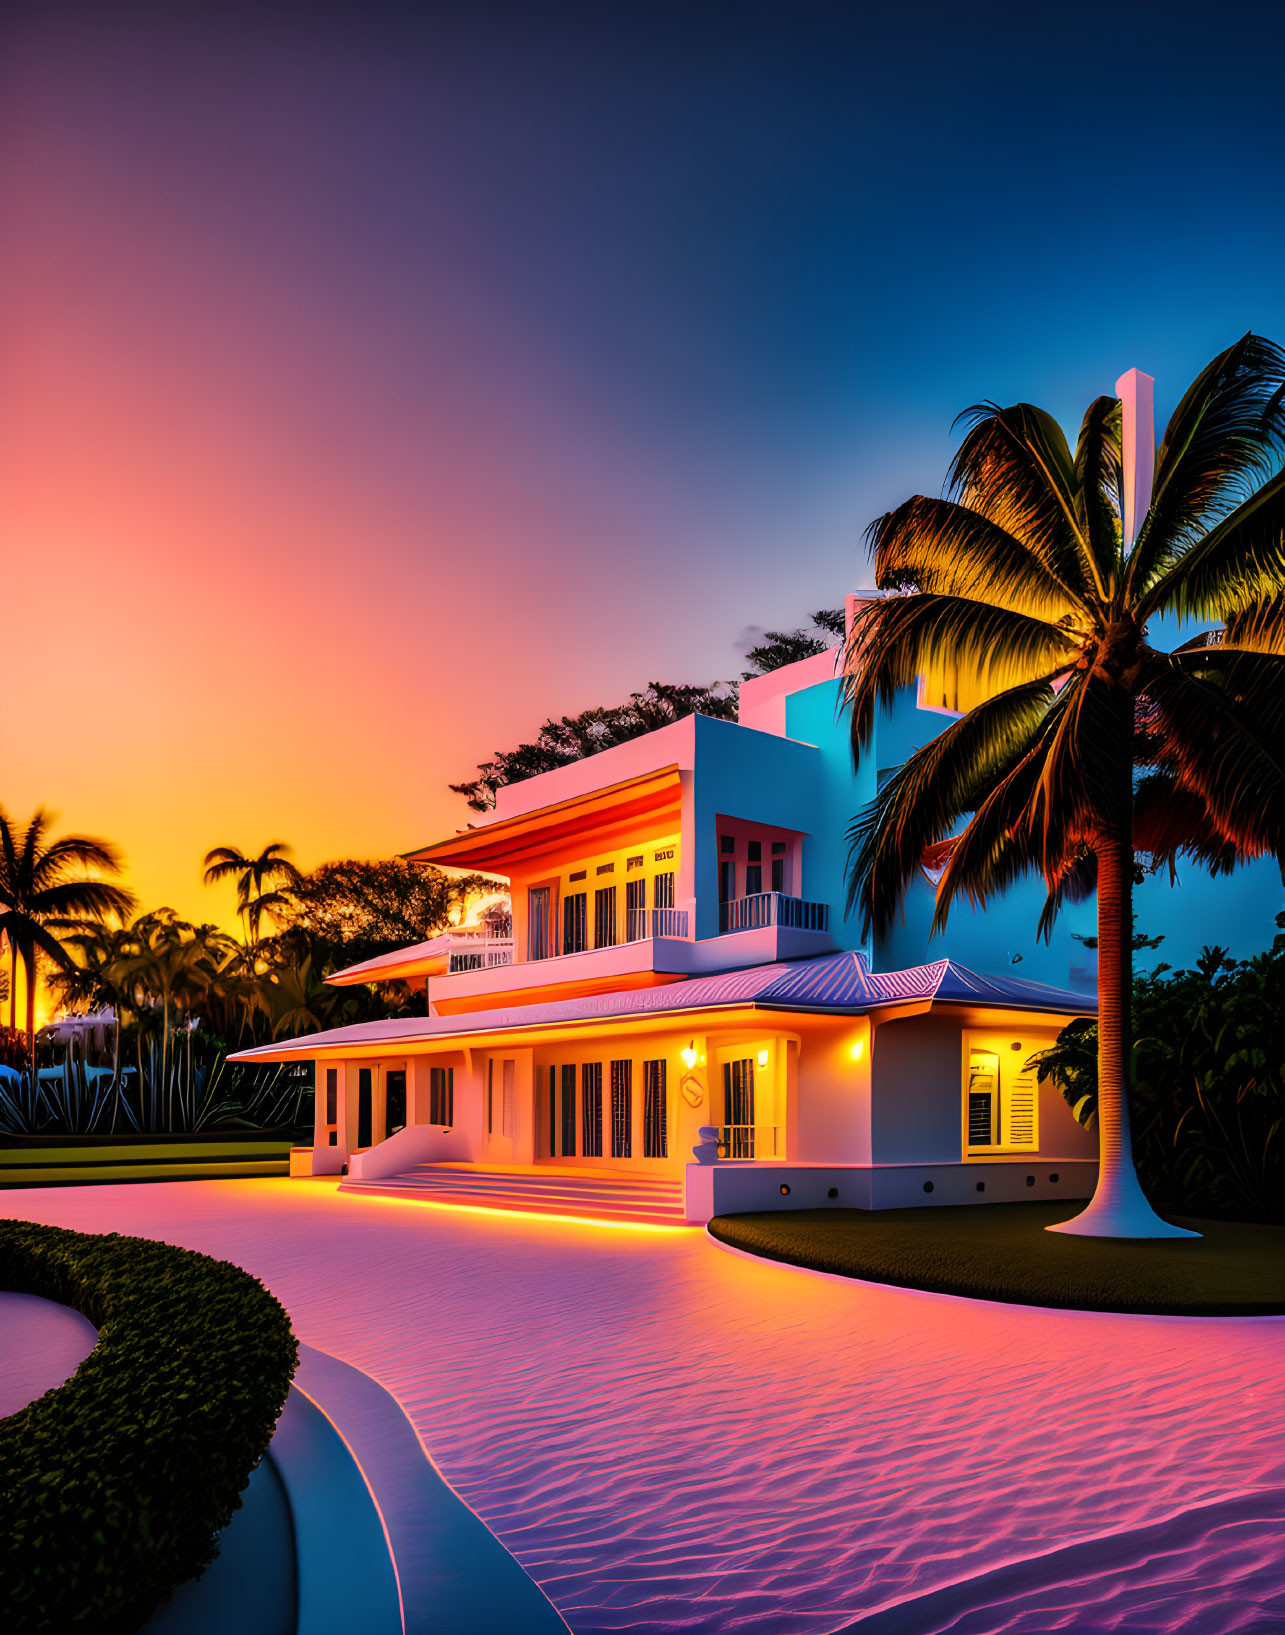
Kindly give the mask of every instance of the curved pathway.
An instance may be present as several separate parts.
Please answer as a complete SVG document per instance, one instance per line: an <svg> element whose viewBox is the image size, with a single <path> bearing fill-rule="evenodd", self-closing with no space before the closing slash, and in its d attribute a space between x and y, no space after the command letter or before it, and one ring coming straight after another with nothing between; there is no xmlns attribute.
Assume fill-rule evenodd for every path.
<svg viewBox="0 0 1285 1635"><path fill-rule="evenodd" d="M91 1321L70 1307L34 1294L0 1290L0 1418L12 1415L47 1392L66 1382L97 1344L98 1332Z"/></svg>
<svg viewBox="0 0 1285 1635"><path fill-rule="evenodd" d="M260 1276L290 1309L299 1337L368 1371L399 1399L446 1477L518 1557L577 1631L752 1630L755 1635L820 1635L920 1596L939 1609L953 1585L977 1632L1016 1628L1013 1573L1038 1584L1050 1558L1064 1579L1069 1550L1079 1547L1075 1612L1063 1627L1216 1631L1259 1628L1285 1587L1273 1516L1285 1478L1285 1319L1206 1320L1081 1314L997 1306L825 1278L722 1253L697 1231L645 1232L454 1213L388 1199L338 1195L331 1182L219 1181L16 1193L4 1201L9 1213L75 1227L152 1235L236 1261ZM1240 1499L1236 1548L1189 1553L1175 1594L1170 1560L1162 1592L1150 1597L1145 1530ZM877 1618L870 1628L921 1627L910 1610ZM1123 1600L1109 1564L1123 1555L1134 1561ZM1101 1587L1084 1589L1102 1561Z"/></svg>

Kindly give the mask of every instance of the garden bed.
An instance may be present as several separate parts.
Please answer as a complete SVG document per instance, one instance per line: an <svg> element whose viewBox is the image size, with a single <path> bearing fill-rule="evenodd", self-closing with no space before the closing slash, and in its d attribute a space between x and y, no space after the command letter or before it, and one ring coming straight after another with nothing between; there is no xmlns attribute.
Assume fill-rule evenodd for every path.
<svg viewBox="0 0 1285 1635"><path fill-rule="evenodd" d="M720 1216L709 1222L710 1235L734 1248L801 1267L908 1288L1011 1303L1118 1313L1218 1316L1285 1314L1285 1227L1184 1219L1179 1222L1204 1234L1199 1239L1140 1241L1096 1239L1046 1232L1045 1226L1068 1219L1067 1205L1040 1203L904 1209L883 1211L813 1210Z"/></svg>
<svg viewBox="0 0 1285 1635"><path fill-rule="evenodd" d="M113 1235L98 1236L16 1221L0 1221L0 1287L54 1299L81 1311L99 1329L98 1343L70 1380L0 1423L0 1592L8 1632L134 1629L179 1583L200 1573L216 1553L216 1536L232 1517L252 1470L266 1451L295 1366L298 1351L285 1311L257 1280L233 1265L159 1242Z"/></svg>
<svg viewBox="0 0 1285 1635"><path fill-rule="evenodd" d="M0 1135L0 1188L8 1187L263 1175L288 1175L290 1146L299 1138L292 1132L248 1130L240 1131L219 1130L150 1136L133 1133L88 1136Z"/></svg>

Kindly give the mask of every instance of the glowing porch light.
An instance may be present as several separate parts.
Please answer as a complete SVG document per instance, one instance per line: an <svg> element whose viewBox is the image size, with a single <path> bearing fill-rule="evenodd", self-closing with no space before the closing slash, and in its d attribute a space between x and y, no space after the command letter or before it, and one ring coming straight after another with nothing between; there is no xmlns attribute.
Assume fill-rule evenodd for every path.
<svg viewBox="0 0 1285 1635"><path fill-rule="evenodd" d="M693 1042L680 1051L680 1056L685 1066L689 1071L693 1069L697 1061L697 1053Z"/></svg>
<svg viewBox="0 0 1285 1635"><path fill-rule="evenodd" d="M769 1061L769 1050L765 1048L758 1051L758 1066L766 1068Z"/></svg>
<svg viewBox="0 0 1285 1635"><path fill-rule="evenodd" d="M858 1040L850 1047L850 1055L854 1061L860 1060L864 1053L865 1048L865 1044L864 1040Z"/></svg>

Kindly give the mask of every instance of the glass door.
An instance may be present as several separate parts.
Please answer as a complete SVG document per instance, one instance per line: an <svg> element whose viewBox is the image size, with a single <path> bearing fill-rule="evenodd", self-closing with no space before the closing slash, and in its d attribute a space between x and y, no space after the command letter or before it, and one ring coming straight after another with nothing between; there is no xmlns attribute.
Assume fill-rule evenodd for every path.
<svg viewBox="0 0 1285 1635"><path fill-rule="evenodd" d="M390 1070L385 1075L385 1137L391 1136L406 1126L406 1084L407 1076L405 1070Z"/></svg>
<svg viewBox="0 0 1285 1635"><path fill-rule="evenodd" d="M755 1154L755 1064L752 1057L725 1062L724 1067L724 1088L725 1142L728 1157L734 1159L753 1159Z"/></svg>

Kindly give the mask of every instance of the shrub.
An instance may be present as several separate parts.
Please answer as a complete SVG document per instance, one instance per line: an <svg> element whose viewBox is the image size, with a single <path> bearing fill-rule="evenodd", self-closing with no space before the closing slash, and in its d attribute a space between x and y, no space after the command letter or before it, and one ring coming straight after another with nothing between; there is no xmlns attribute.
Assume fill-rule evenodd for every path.
<svg viewBox="0 0 1285 1635"><path fill-rule="evenodd" d="M1141 1181L1158 1208L1218 1218L1285 1223L1285 917L1272 949L1249 960L1235 961L1221 948L1205 948L1192 971L1164 967L1135 977L1133 989L1134 1077L1131 1093L1134 1156ZM1058 1085L1077 1119L1090 1127L1095 1122L1097 1097L1097 1023L1079 1018L1064 1028L1055 1046L1033 1059Z"/></svg>
<svg viewBox="0 0 1285 1635"><path fill-rule="evenodd" d="M113 1235L98 1236L16 1221L0 1221L0 1288L33 1293L73 1306L99 1327L99 1343L71 1379L0 1423L0 1594L8 1635L30 1631L135 1629L178 1583L200 1574L217 1553L216 1536L239 1506L241 1492L268 1445L297 1361L297 1346L285 1311L255 1278L229 1263L156 1241Z"/></svg>

